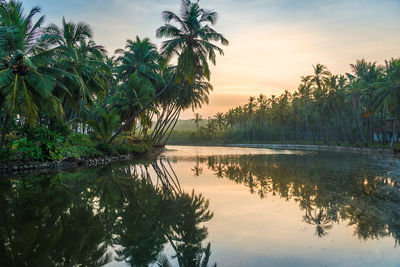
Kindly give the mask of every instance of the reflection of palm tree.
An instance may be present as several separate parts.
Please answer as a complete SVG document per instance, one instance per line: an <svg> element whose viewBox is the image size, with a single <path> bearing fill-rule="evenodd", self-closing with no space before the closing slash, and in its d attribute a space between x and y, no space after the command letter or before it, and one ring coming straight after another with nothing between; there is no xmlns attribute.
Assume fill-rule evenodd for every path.
<svg viewBox="0 0 400 267"><path fill-rule="evenodd" d="M203 266L202 263L207 264L210 253L210 244L205 248L203 248L201 243L207 236L207 228L199 225L208 221L214 216L208 209L209 203L201 194L196 196L193 190L191 194L184 193L176 198L175 209L176 216L174 216L174 220L171 226L172 230L171 237L176 254L175 256L178 260L180 266Z"/></svg>
<svg viewBox="0 0 400 267"><path fill-rule="evenodd" d="M116 243L122 247L117 252L119 260L124 260L133 265L144 265L156 262L160 266L169 266L169 261L160 255L164 243L169 242L176 253L176 257L180 266L207 266L210 253L210 245L203 247L201 242L207 237L207 228L199 225L211 219L213 215L208 209L209 203L202 195L184 193L180 187L178 179L169 162L165 163L161 160L153 162L151 166L157 177L153 180L147 167L142 168L135 166L131 176L127 173L128 180L121 184L117 182L124 180L111 174L109 178L125 198L127 202L119 214L120 218L117 228L118 237Z"/></svg>
<svg viewBox="0 0 400 267"><path fill-rule="evenodd" d="M304 221L309 224L317 226L316 227L316 233L318 237L322 237L326 235L328 230L332 228L331 220L328 216L325 211L326 210L322 208L318 211L319 210L313 210L313 212L309 211L307 211L305 216L303 218Z"/></svg>
<svg viewBox="0 0 400 267"><path fill-rule="evenodd" d="M204 168L200 167L200 158L198 155L196 159L196 165L190 170L194 171L194 176L198 177L199 176L203 173L203 169Z"/></svg>
<svg viewBox="0 0 400 267"><path fill-rule="evenodd" d="M33 178L14 179L11 183L1 185L0 204L0 251L2 256L0 260L0 266L73 266L77 265L90 266L101 266L109 262L110 256L107 252L107 246L103 241L105 237L105 232L99 214L95 214L92 206L85 191L78 191L76 186L65 188L66 183L57 177L42 176ZM26 208L28 202L30 208Z"/></svg>
<svg viewBox="0 0 400 267"><path fill-rule="evenodd" d="M300 157L295 155L270 155L210 156L203 158L207 160L206 166L217 176L221 175L250 189L250 193L257 192L261 198L268 194L277 195L288 200L292 199L298 203L301 210L306 210L304 221L316 226L316 235L323 237L332 226L333 222L345 221L350 225L355 225L355 233L360 239L375 238L391 235L396 240L400 240L399 214L393 211L397 210L399 199L397 195L400 182L393 182L392 178L371 173L370 169L365 168L369 162L364 159L359 160L357 169L353 168L354 160L340 154L336 159L331 158L327 159L316 154L305 154ZM336 168L339 164L343 168ZM333 159L336 164L331 164Z"/></svg>

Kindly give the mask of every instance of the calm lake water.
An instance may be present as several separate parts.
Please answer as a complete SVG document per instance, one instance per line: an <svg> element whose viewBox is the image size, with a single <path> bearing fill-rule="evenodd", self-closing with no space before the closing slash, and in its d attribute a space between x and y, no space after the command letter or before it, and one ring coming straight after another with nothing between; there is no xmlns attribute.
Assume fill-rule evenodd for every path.
<svg viewBox="0 0 400 267"><path fill-rule="evenodd" d="M199 266L203 264L223 266L400 266L400 158L348 153L212 147L169 146L161 159L154 162L123 163L71 172L0 177L0 266Z"/></svg>

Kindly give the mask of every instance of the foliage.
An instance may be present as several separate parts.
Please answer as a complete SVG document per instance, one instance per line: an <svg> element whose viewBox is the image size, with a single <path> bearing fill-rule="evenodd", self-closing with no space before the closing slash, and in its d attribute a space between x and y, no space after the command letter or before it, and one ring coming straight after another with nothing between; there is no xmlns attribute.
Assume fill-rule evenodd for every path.
<svg viewBox="0 0 400 267"><path fill-rule="evenodd" d="M6 137L9 133L27 126L33 129L43 127L68 138L73 133L92 135L103 143L110 143L118 135L127 130L130 136L155 143L165 142L176 123L182 110L190 107L195 108L208 101L208 95L212 87L206 80L211 79L207 60L215 64L216 52L223 54L223 51L212 43L218 41L225 45L229 42L210 26L216 22L216 12L202 9L198 4L187 1L182 2L182 22L186 25L185 38L180 38L179 44L172 48L173 39L166 41L160 50L147 38L128 39L125 48L116 50L114 56L108 57L105 48L94 41L94 34L91 26L84 22L73 22L63 18L59 25L51 23L44 27L44 18L39 7L34 7L25 13L22 2L15 0L1 1L0 12L0 120L1 133L0 147L5 149L12 141L19 156L42 160L60 158L61 153L56 145L48 142L46 150L35 146L38 140L29 138L9 141ZM93 146L66 144L62 153L66 156L90 156L98 154ZM148 138L154 114L157 118L157 136ZM180 54L177 67L171 64L171 49ZM173 37L162 26L157 33L158 37ZM116 153L115 149L104 146L98 146L102 151L108 153ZM119 152L133 150L144 151L136 145L131 148L118 148ZM174 117L161 116L167 109L173 111ZM166 27L175 27L168 23L172 20L165 17L167 23ZM173 13L165 11L164 16ZM171 44L166 49L166 43Z"/></svg>
<svg viewBox="0 0 400 267"><path fill-rule="evenodd" d="M79 134L70 134L66 139L64 144L64 148L62 149L62 153L64 157L71 157L75 158L84 157L91 157L100 156L103 154L95 148L96 144L93 140L90 139L87 135Z"/></svg>
<svg viewBox="0 0 400 267"><path fill-rule="evenodd" d="M117 114L116 110L113 110L107 113L102 107L98 106L97 109L99 119L98 121L94 120L90 120L87 122L89 126L91 126L95 135L99 136L103 143L105 143L109 140L112 135L113 131L120 125L120 118Z"/></svg>
<svg viewBox="0 0 400 267"><path fill-rule="evenodd" d="M20 137L21 138L13 142L12 148L20 159L47 160L56 160L62 158L62 148L64 140L63 136L44 127L36 128L32 128L26 127L21 130Z"/></svg>
<svg viewBox="0 0 400 267"><path fill-rule="evenodd" d="M220 113L208 119L206 125L198 128L199 142L256 142L307 143L314 144L319 143L328 144L362 146L375 146L379 144L384 147L391 146L399 142L400 122L399 112L400 102L400 59L390 59L384 67L364 60L358 60L355 64L351 64L352 72L345 75L334 75L329 72L326 66L319 64L315 65L313 74L301 77L301 82L297 90L292 93L286 91L279 96L267 97L261 94L258 98L250 97L247 104L233 108L224 114ZM194 117L194 123L197 127L198 119Z"/></svg>

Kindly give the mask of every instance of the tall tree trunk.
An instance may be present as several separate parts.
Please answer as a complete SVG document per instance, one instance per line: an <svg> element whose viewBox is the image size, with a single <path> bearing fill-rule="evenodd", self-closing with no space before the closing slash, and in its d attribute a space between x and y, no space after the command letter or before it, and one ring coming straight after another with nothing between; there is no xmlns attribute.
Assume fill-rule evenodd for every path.
<svg viewBox="0 0 400 267"><path fill-rule="evenodd" d="M384 147L386 139L384 126L383 113L382 111L381 114L381 130L380 132L382 140L382 144Z"/></svg>
<svg viewBox="0 0 400 267"><path fill-rule="evenodd" d="M0 144L0 148L2 148L4 145L5 141L5 137L7 130L8 123L10 116L11 115L7 112L6 116L4 120L4 122L2 126L2 132Z"/></svg>
<svg viewBox="0 0 400 267"><path fill-rule="evenodd" d="M165 145L169 138L179 119L179 117L181 110L180 110L174 123L167 136L166 139L165 139L163 144Z"/></svg>
<svg viewBox="0 0 400 267"><path fill-rule="evenodd" d="M390 144L390 148L394 147L393 146L394 141L397 136L396 137L397 133L397 124L396 126L397 122L398 108L396 108L395 116L394 121L392 136L391 142Z"/></svg>
<svg viewBox="0 0 400 267"><path fill-rule="evenodd" d="M125 124L120 127L114 134L107 143L108 144L110 144L114 139L117 136L140 114L150 106L159 96L163 94L170 85L175 78L176 77L176 73L175 71L173 75L171 78L162 90L158 93L147 103L138 111L131 116L125 123Z"/></svg>

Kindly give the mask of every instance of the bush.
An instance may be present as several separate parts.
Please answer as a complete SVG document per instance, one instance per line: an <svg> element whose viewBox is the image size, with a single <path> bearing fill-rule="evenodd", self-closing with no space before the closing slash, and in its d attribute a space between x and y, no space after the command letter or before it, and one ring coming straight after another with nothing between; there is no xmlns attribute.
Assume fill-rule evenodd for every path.
<svg viewBox="0 0 400 267"><path fill-rule="evenodd" d="M100 156L103 154L95 148L93 147L89 147L80 145L76 145L76 146L67 147L62 150L62 153L64 157L71 157L75 158L86 157L93 157Z"/></svg>
<svg viewBox="0 0 400 267"><path fill-rule="evenodd" d="M151 147L151 145L146 143L142 143L140 144L134 144L114 145L113 147L114 151L115 151L120 154L126 154L134 152L139 153L143 153L148 151Z"/></svg>
<svg viewBox="0 0 400 267"><path fill-rule="evenodd" d="M95 146L97 147L95 147L98 151L102 152L107 155L113 155L117 153L117 152L113 146L112 145L104 144L106 143L101 143Z"/></svg>
<svg viewBox="0 0 400 267"><path fill-rule="evenodd" d="M119 154L127 154L131 152L132 152L132 150L130 146L128 145L116 145L115 147L114 145L114 150Z"/></svg>
<svg viewBox="0 0 400 267"><path fill-rule="evenodd" d="M62 158L62 146L64 141L64 137L60 135L60 134L43 127L37 128L33 128L25 127L19 132L20 138L13 142L12 146L12 150L16 153L18 158L38 160L56 160Z"/></svg>
<svg viewBox="0 0 400 267"><path fill-rule="evenodd" d="M92 141L89 136L82 134L71 134L66 138L63 150L62 151L63 156L68 157L72 157L76 158L83 157L93 157L102 155L102 152L101 152L95 148L96 144L96 142Z"/></svg>
<svg viewBox="0 0 400 267"><path fill-rule="evenodd" d="M131 150L131 152L143 153L149 151L151 149L152 145L148 143L141 143L143 144L131 145L130 144Z"/></svg>
<svg viewBox="0 0 400 267"><path fill-rule="evenodd" d="M66 138L65 143L66 146L82 146L90 148L94 148L96 145L96 143L91 140L89 136L82 134L71 134Z"/></svg>

